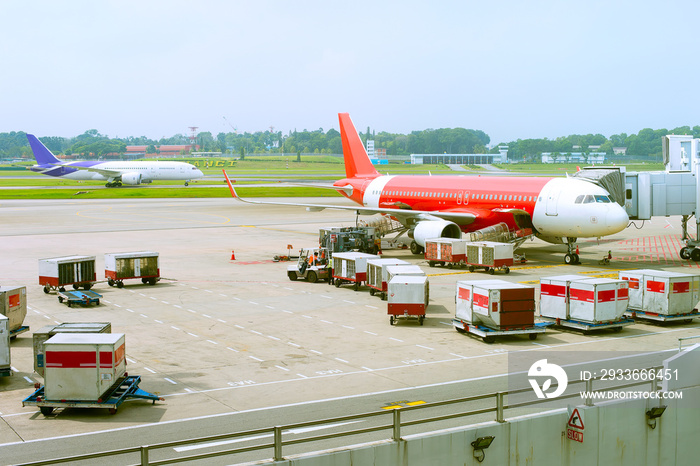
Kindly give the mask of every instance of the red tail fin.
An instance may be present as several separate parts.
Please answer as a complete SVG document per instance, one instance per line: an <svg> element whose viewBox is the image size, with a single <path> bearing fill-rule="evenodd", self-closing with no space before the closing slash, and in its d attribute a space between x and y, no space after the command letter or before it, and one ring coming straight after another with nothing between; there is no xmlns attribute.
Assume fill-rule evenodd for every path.
<svg viewBox="0 0 700 466"><path fill-rule="evenodd" d="M347 178L367 176L379 176L379 174L375 169L370 160L359 136L352 122L348 113L339 113L340 130L343 149L344 160Z"/></svg>

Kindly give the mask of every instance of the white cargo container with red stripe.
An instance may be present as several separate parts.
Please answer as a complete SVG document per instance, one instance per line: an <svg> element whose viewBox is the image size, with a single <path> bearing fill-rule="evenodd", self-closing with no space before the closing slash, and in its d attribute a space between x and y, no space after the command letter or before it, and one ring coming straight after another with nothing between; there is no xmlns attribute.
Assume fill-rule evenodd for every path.
<svg viewBox="0 0 700 466"><path fill-rule="evenodd" d="M359 252L342 252L333 254L333 277L335 286L338 287L345 282L354 283L354 289L358 290L361 284L367 280L367 261L371 259L378 259L380 256Z"/></svg>
<svg viewBox="0 0 700 466"><path fill-rule="evenodd" d="M545 326L534 322L535 304L535 287L499 280L471 280L457 282L454 325L458 331L472 333L482 337L485 342L492 343L496 336L528 334L530 339L535 339L538 333L545 333Z"/></svg>
<svg viewBox="0 0 700 466"><path fill-rule="evenodd" d="M110 334L106 333L86 334L61 333L54 336L44 342L45 359L44 388L45 399L49 401L100 401L103 395L124 375L126 370L125 347L125 334Z"/></svg>
<svg viewBox="0 0 700 466"><path fill-rule="evenodd" d="M10 341L9 318L3 315L0 315L0 376L8 376L12 375L11 364Z"/></svg>
<svg viewBox="0 0 700 466"><path fill-rule="evenodd" d="M578 275L560 275L562 276L543 277L541 281L540 298L540 318L554 320L557 325L588 331L609 328L619 332L623 326L630 325L634 322L623 317L628 305L629 299L628 285L626 281L603 278L590 278Z"/></svg>
<svg viewBox="0 0 700 466"><path fill-rule="evenodd" d="M487 241L475 242L467 243L466 248L466 261L469 272L473 272L476 267L483 267L487 273L494 274L496 269L503 270L506 274L510 271L509 266L512 266L514 262L514 251L513 244Z"/></svg>
<svg viewBox="0 0 700 466"><path fill-rule="evenodd" d="M700 315L697 309L698 300L700 296L700 275L649 269L639 269L619 272L620 279L625 280L629 283L630 295L629 309L633 317L638 317L660 321L686 320Z"/></svg>
<svg viewBox="0 0 700 466"><path fill-rule="evenodd" d="M381 258L379 259L371 259L367 261L367 284L370 289L370 295L374 296L378 291L384 298L387 291L388 281L388 276L387 267L392 266L405 265L409 265L409 263L400 259L388 258Z"/></svg>
<svg viewBox="0 0 700 466"><path fill-rule="evenodd" d="M146 284L155 285L160 279L159 260L159 256L158 252L143 251L139 252L115 253L109 253L104 255L105 265L105 276L108 280L108 285L113 286L116 284L119 288L123 287L123 280L128 279L141 279L142 283Z"/></svg>
<svg viewBox="0 0 700 466"><path fill-rule="evenodd" d="M82 287L88 291L96 281L96 277L95 256L66 256L64 257L41 259L39 261L39 284L43 285L45 293L57 289L64 292L66 286L72 285L75 290Z"/></svg>
<svg viewBox="0 0 700 466"><path fill-rule="evenodd" d="M423 325L429 300L429 282L427 276L397 274L392 277L388 284L388 300L387 311L390 318L390 323L392 326L398 318L417 318L420 325Z"/></svg>
<svg viewBox="0 0 700 466"><path fill-rule="evenodd" d="M425 252L424 256L431 268L437 264L450 267L457 265L462 267L466 262L466 246L468 242L466 240L449 238L434 238L425 241Z"/></svg>
<svg viewBox="0 0 700 466"><path fill-rule="evenodd" d="M11 338L19 334L29 330L29 326L22 326L27 313L26 287L11 287L0 287L0 314L4 315L8 317L8 325Z"/></svg>

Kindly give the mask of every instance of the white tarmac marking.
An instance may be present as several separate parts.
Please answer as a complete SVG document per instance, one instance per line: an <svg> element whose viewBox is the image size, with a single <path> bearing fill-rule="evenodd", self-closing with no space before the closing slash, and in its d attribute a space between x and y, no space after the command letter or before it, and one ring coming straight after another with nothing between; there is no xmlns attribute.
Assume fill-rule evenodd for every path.
<svg viewBox="0 0 700 466"><path fill-rule="evenodd" d="M149 368L144 366L144 369L154 374L157 372Z"/></svg>
<svg viewBox="0 0 700 466"><path fill-rule="evenodd" d="M163 322L159 320L155 319L154 320L154 321L160 324L163 324Z"/></svg>
<svg viewBox="0 0 700 466"><path fill-rule="evenodd" d="M19 372L19 370L13 366L11 366L11 370L17 373Z"/></svg>
<svg viewBox="0 0 700 466"><path fill-rule="evenodd" d="M550 346L548 345L543 344L532 341L531 343L534 345L537 345L543 347L550 348Z"/></svg>
<svg viewBox="0 0 700 466"><path fill-rule="evenodd" d="M192 313L196 314L197 312L191 309L187 309L187 311Z"/></svg>
<svg viewBox="0 0 700 466"><path fill-rule="evenodd" d="M232 298L238 301L242 301L243 300L237 297L234 297Z"/></svg>
<svg viewBox="0 0 700 466"><path fill-rule="evenodd" d="M313 317L305 315L302 315L302 317L310 319L314 318Z"/></svg>
<svg viewBox="0 0 700 466"><path fill-rule="evenodd" d="M441 320L440 324L451 326L454 324L447 322L442 322Z"/></svg>
<svg viewBox="0 0 700 466"><path fill-rule="evenodd" d="M449 353L450 355L463 359L466 357L458 354L453 353Z"/></svg>
<svg viewBox="0 0 700 466"><path fill-rule="evenodd" d="M210 290L206 290L206 288L204 291L209 293L213 293L214 292Z"/></svg>
<svg viewBox="0 0 700 466"><path fill-rule="evenodd" d="M367 331L365 331L363 332L371 335L378 336L378 334L373 332Z"/></svg>
<svg viewBox="0 0 700 466"><path fill-rule="evenodd" d="M364 306L372 309L377 309L379 308L371 305L366 305Z"/></svg>
<svg viewBox="0 0 700 466"><path fill-rule="evenodd" d="M399 342L403 342L403 340L398 339L391 337L388 338L391 340L393 340Z"/></svg>
<svg viewBox="0 0 700 466"><path fill-rule="evenodd" d="M129 312L134 313L135 311L131 309L125 309Z"/></svg>
<svg viewBox="0 0 700 466"><path fill-rule="evenodd" d="M351 301L347 300L343 300L343 302L351 304L356 304L356 302Z"/></svg>
<svg viewBox="0 0 700 466"><path fill-rule="evenodd" d="M343 328L354 330L355 328L350 326L342 325Z"/></svg>
<svg viewBox="0 0 700 466"><path fill-rule="evenodd" d="M31 384L34 384L34 381L30 378L26 376L22 377L28 382Z"/></svg>
<svg viewBox="0 0 700 466"><path fill-rule="evenodd" d="M278 365L274 366L282 370L286 371L290 371L291 370L284 367Z"/></svg>
<svg viewBox="0 0 700 466"><path fill-rule="evenodd" d="M334 323L326 320L321 320L321 322L329 324L333 324Z"/></svg>
<svg viewBox="0 0 700 466"><path fill-rule="evenodd" d="M272 336L268 335L267 337L274 340L279 341L280 341L280 338L279 338Z"/></svg>
<svg viewBox="0 0 700 466"><path fill-rule="evenodd" d="M282 287L286 290L292 291L295 289L288 287Z"/></svg>
<svg viewBox="0 0 700 466"><path fill-rule="evenodd" d="M295 374L298 376L305 379L309 377L306 376L301 374Z"/></svg>
<svg viewBox="0 0 700 466"><path fill-rule="evenodd" d="M165 378L163 379L174 385L178 385L176 384L178 383L169 378Z"/></svg>
<svg viewBox="0 0 700 466"><path fill-rule="evenodd" d="M335 357L337 358L334 358L334 359L343 363L349 364L349 362L343 359L339 358Z"/></svg>
<svg viewBox="0 0 700 466"><path fill-rule="evenodd" d="M327 299L333 299L333 297L326 295L321 295L319 296Z"/></svg>
<svg viewBox="0 0 700 466"><path fill-rule="evenodd" d="M211 316L204 314L202 314L203 317L208 318L212 318Z"/></svg>
<svg viewBox="0 0 700 466"><path fill-rule="evenodd" d="M416 344L417 348L418 347L432 351L434 351L434 348L431 348L429 347Z"/></svg>
<svg viewBox="0 0 700 466"><path fill-rule="evenodd" d="M148 318L148 316L144 314L141 314L139 315L145 318Z"/></svg>
<svg viewBox="0 0 700 466"><path fill-rule="evenodd" d="M128 357L126 357L127 362L129 362L131 364L135 364L136 362L136 361Z"/></svg>
<svg viewBox="0 0 700 466"><path fill-rule="evenodd" d="M212 340L205 340L208 342L215 345L218 345L218 343Z"/></svg>
<svg viewBox="0 0 700 466"><path fill-rule="evenodd" d="M367 367L363 366L360 368L363 369L367 371L371 371L370 372L374 370Z"/></svg>
<svg viewBox="0 0 700 466"><path fill-rule="evenodd" d="M264 360L254 357L255 356L250 356L248 357L259 362L261 362Z"/></svg>
<svg viewBox="0 0 700 466"><path fill-rule="evenodd" d="M195 338L198 338L199 336L195 334L190 332L185 332L189 335Z"/></svg>
<svg viewBox="0 0 700 466"><path fill-rule="evenodd" d="M250 304L255 305L260 305L257 303L252 301L248 301Z"/></svg>
<svg viewBox="0 0 700 466"><path fill-rule="evenodd" d="M227 347L227 349L233 351L233 352L237 352L239 351L230 347Z"/></svg>
<svg viewBox="0 0 700 466"><path fill-rule="evenodd" d="M300 348L301 346L297 344L292 342L288 342L288 344L295 347Z"/></svg>
<svg viewBox="0 0 700 466"><path fill-rule="evenodd" d="M320 352L315 350L309 350L310 352L320 355L324 354Z"/></svg>
<svg viewBox="0 0 700 466"><path fill-rule="evenodd" d="M180 331L181 329L175 326L171 326L171 328L175 330Z"/></svg>
<svg viewBox="0 0 700 466"><path fill-rule="evenodd" d="M167 305L168 304L170 303L166 301L161 301L162 303Z"/></svg>
<svg viewBox="0 0 700 466"><path fill-rule="evenodd" d="M199 288L192 286L192 289L198 290Z"/></svg>
<svg viewBox="0 0 700 466"><path fill-rule="evenodd" d="M240 329L244 329L245 328L239 325L235 324L234 326Z"/></svg>
<svg viewBox="0 0 700 466"><path fill-rule="evenodd" d="M181 309L183 308L179 305L172 305L176 308Z"/></svg>
<svg viewBox="0 0 700 466"><path fill-rule="evenodd" d="M46 315L43 315L43 317L50 320L50 317Z"/></svg>
<svg viewBox="0 0 700 466"><path fill-rule="evenodd" d="M269 309L275 310L273 309L276 309L272 306L266 305L265 307Z"/></svg>
<svg viewBox="0 0 700 466"><path fill-rule="evenodd" d="M155 300L156 300L158 299L154 297L150 297L150 299Z"/></svg>
<svg viewBox="0 0 700 466"><path fill-rule="evenodd" d="M226 323L226 321L221 319L215 319L218 321L222 323Z"/></svg>
<svg viewBox="0 0 700 466"><path fill-rule="evenodd" d="M255 334L263 336L261 335L264 335L260 332L254 330L250 330L250 332Z"/></svg>
<svg viewBox="0 0 700 466"><path fill-rule="evenodd" d="M293 312L287 310L283 310L283 312L291 314L293 314Z"/></svg>
<svg viewBox="0 0 700 466"><path fill-rule="evenodd" d="M218 294L223 297L227 297L227 295L225 294L220 294L222 293Z"/></svg>
<svg viewBox="0 0 700 466"><path fill-rule="evenodd" d="M123 307L115 303L113 303L114 306L119 308Z"/></svg>

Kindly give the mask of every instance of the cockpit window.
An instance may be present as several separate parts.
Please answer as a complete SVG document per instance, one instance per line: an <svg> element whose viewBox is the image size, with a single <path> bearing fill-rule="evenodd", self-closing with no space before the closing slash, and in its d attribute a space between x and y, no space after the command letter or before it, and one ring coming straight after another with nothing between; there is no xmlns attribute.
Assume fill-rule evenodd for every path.
<svg viewBox="0 0 700 466"><path fill-rule="evenodd" d="M609 203L611 202L608 196L602 195L595 195L596 202L599 203Z"/></svg>
<svg viewBox="0 0 700 466"><path fill-rule="evenodd" d="M584 204L590 203L594 203L595 201L594 196L592 195L586 195L583 201Z"/></svg>
<svg viewBox="0 0 700 466"><path fill-rule="evenodd" d="M584 195L578 195L575 201L576 204L581 204L584 198Z"/></svg>

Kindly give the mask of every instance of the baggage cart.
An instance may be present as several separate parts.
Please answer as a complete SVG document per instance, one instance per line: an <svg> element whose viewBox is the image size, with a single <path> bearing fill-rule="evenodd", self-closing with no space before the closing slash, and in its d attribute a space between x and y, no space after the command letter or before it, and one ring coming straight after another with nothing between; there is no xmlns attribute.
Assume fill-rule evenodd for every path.
<svg viewBox="0 0 700 466"><path fill-rule="evenodd" d="M143 284L155 285L160 280L159 259L159 254L156 252L142 251L140 252L116 253L109 253L104 255L105 265L105 275L109 286L116 286L121 289L124 285L123 281L127 279L140 279Z"/></svg>
<svg viewBox="0 0 700 466"><path fill-rule="evenodd" d="M578 275L563 275L542 278L540 296L540 318L551 322L560 327L580 330L586 333L595 330L611 329L615 331L621 331L623 327L635 323L631 320L623 317L629 303L629 286L627 281L602 278L588 278Z"/></svg>
<svg viewBox="0 0 700 466"><path fill-rule="evenodd" d="M343 252L341 253L334 253L332 257L333 261L333 280L336 287L346 283L353 283L355 291L359 290L362 283L366 281L367 261L371 259L378 259L380 256L358 252Z"/></svg>
<svg viewBox="0 0 700 466"><path fill-rule="evenodd" d="M86 290L90 289L96 281L95 256L66 256L64 257L41 259L39 261L39 284L43 286L44 292L48 293L53 290L65 291L65 287L70 286L77 290L82 287Z"/></svg>
<svg viewBox="0 0 700 466"><path fill-rule="evenodd" d="M429 284L427 276L407 275L395 275L388 283L388 295L387 312L389 316L390 325L393 325L399 318L410 319L417 319L420 325L423 325L429 300Z"/></svg>
<svg viewBox="0 0 700 466"><path fill-rule="evenodd" d="M0 315L5 315L8 319L8 331L13 340L16 336L29 330L29 327L23 325L24 320L27 312L26 287L0 287Z"/></svg>
<svg viewBox="0 0 700 466"><path fill-rule="evenodd" d="M65 323L45 326L34 332L33 333L33 343L34 369L39 375L44 376L45 358L44 344L46 340L59 333L111 333L111 323L107 322L89 322L85 323Z"/></svg>
<svg viewBox="0 0 700 466"><path fill-rule="evenodd" d="M0 315L0 376L8 376L12 375L11 365L10 342L9 320L8 316Z"/></svg>
<svg viewBox="0 0 700 466"><path fill-rule="evenodd" d="M503 271L507 274L510 272L510 268L514 263L513 243L501 243L489 241L477 242L467 243L466 248L466 261L468 270L473 273L476 268L484 268L484 271L490 274L494 274L496 270Z"/></svg>
<svg viewBox="0 0 700 466"><path fill-rule="evenodd" d="M411 265L404 260L398 259L381 258L383 259L371 259L367 261L367 284L370 289L369 291L372 296L379 293L383 300L386 296L388 281L388 274L387 270L388 266Z"/></svg>
<svg viewBox="0 0 700 466"><path fill-rule="evenodd" d="M431 268L436 265L447 266L448 268L459 267L464 267L466 264L466 245L468 244L467 240L448 238L433 238L425 241L425 252L424 256Z"/></svg>
<svg viewBox="0 0 700 466"><path fill-rule="evenodd" d="M157 401L165 401L162 397L147 392L139 388L141 376L129 376L125 374L123 377L118 378L116 383L106 391L101 398L94 400L47 399L45 395L45 386L38 387L36 391L22 401L22 406L37 406L42 414L46 416L50 415L55 408L104 408L108 409L110 414L116 414L118 407L125 401L129 399L140 399L151 400L153 405Z"/></svg>
<svg viewBox="0 0 700 466"><path fill-rule="evenodd" d="M76 290L72 291L58 291L58 301L61 303L65 302L69 308L73 305L77 305L88 306L93 304L98 305L100 304L100 299L102 295L90 290L79 291Z"/></svg>
<svg viewBox="0 0 700 466"><path fill-rule="evenodd" d="M664 316L689 314L693 312L698 302L700 295L700 275L649 269L619 271L619 278L629 282L629 311L640 311L649 316L657 315L660 321L666 320Z"/></svg>
<svg viewBox="0 0 700 466"><path fill-rule="evenodd" d="M687 324L692 323L693 318L700 317L700 312L695 308L692 312L683 314L661 314L636 310L631 310L625 313L625 315L633 319L638 319L660 324L673 323L678 323Z"/></svg>
<svg viewBox="0 0 700 466"><path fill-rule="evenodd" d="M494 342L497 337L509 336L528 335L530 340L535 340L539 334L544 334L549 323L536 323L529 327L503 329L497 330L484 325L474 324L456 318L452 319L453 327L460 333L467 333L475 335L479 337L486 343L490 344Z"/></svg>

